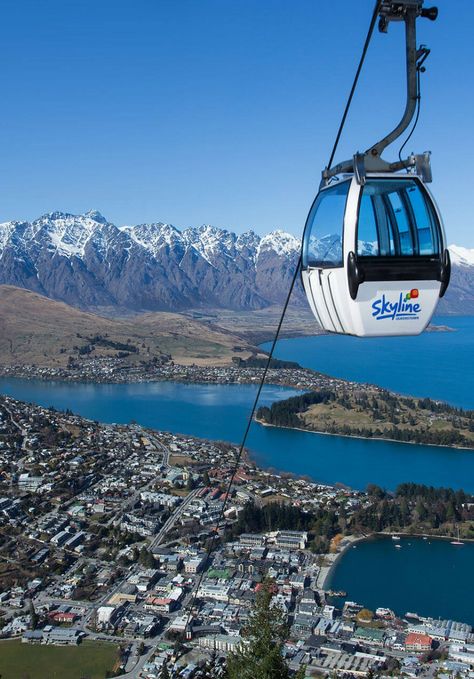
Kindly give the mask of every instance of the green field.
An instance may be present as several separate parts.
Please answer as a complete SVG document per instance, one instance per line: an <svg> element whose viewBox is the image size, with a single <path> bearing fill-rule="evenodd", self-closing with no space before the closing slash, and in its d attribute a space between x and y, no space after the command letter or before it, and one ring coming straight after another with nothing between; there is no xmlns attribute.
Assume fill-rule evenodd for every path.
<svg viewBox="0 0 474 679"><path fill-rule="evenodd" d="M113 670L118 658L118 647L112 644L98 642L86 641L76 647L61 647L23 644L19 641L1 641L0 646L0 679L104 679L107 672Z"/></svg>

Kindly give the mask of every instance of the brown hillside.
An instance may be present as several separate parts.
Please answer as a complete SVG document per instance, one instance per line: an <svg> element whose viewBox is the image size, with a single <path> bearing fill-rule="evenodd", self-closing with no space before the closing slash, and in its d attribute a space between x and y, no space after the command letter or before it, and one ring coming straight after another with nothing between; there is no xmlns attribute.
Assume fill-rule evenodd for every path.
<svg viewBox="0 0 474 679"><path fill-rule="evenodd" d="M163 354L170 354L175 362L187 364L193 363L219 365L229 364L233 354L244 358L249 355L249 345L235 334L210 328L205 324L178 314L163 312L143 314L127 320L110 319L80 311L63 303L52 300L27 290L10 286L0 285L0 363L6 365L66 366L70 356L77 358L84 347L94 347L87 357L114 356L128 344L136 348L126 359L132 363L159 357ZM93 342L94 337L103 337L102 342ZM234 347L242 348L236 354Z"/></svg>

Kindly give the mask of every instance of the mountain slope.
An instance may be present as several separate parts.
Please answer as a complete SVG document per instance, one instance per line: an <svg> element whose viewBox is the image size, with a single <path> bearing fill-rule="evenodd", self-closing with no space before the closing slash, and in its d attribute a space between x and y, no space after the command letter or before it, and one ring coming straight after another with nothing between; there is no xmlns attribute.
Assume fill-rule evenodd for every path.
<svg viewBox="0 0 474 679"><path fill-rule="evenodd" d="M449 247L452 266L451 281L447 292L444 298L440 301L437 312L440 315L445 314L474 315L474 249L470 249L454 245Z"/></svg>
<svg viewBox="0 0 474 679"><path fill-rule="evenodd" d="M150 313L128 320L114 320L83 312L61 302L57 302L33 292L11 286L0 285L0 365L35 365L45 367L62 367L67 365L71 357L75 360L115 357L126 353L125 362L130 365L141 361L160 360L169 355L178 363L230 364L235 347L239 347L239 356L245 358L251 354L248 344L233 333L211 327L207 324L175 314L166 312Z"/></svg>
<svg viewBox="0 0 474 679"><path fill-rule="evenodd" d="M240 310L255 310L282 303L288 290L300 248L299 240L288 233L276 231L261 237L251 231L240 235L207 225L180 231L170 224L158 223L119 227L109 222L96 210L81 215L56 212L47 214L32 222L8 222L0 225L0 283L24 288L84 310L147 311L205 308ZM464 248L452 246L453 283L440 307L440 313L474 313L474 253ZM295 291L294 302L303 306L307 305L299 284Z"/></svg>

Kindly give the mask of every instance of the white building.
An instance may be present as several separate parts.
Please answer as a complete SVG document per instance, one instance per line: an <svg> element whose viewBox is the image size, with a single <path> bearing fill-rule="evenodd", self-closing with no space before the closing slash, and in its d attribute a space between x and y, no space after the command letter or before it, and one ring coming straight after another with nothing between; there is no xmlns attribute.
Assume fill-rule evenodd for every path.
<svg viewBox="0 0 474 679"><path fill-rule="evenodd" d="M210 637L202 637L198 639L198 645L203 648L213 649L226 652L235 651L237 647L241 645L242 639L237 636L229 636L220 634Z"/></svg>
<svg viewBox="0 0 474 679"><path fill-rule="evenodd" d="M98 624L109 624L116 608L117 607L111 606L102 606L97 609L97 620Z"/></svg>
<svg viewBox="0 0 474 679"><path fill-rule="evenodd" d="M188 557L184 559L184 567L185 573L194 574L198 573L203 567L206 561L206 555L198 555L194 557Z"/></svg>
<svg viewBox="0 0 474 679"><path fill-rule="evenodd" d="M220 584L216 584L203 582L200 586L197 592L197 596L201 598L208 598L213 599L219 601L227 602L230 588L228 585Z"/></svg>

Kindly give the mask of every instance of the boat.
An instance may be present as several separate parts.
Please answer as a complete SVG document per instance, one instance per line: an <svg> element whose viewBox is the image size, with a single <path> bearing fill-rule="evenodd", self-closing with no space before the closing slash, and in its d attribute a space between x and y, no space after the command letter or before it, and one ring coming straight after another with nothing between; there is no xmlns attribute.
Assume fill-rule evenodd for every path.
<svg viewBox="0 0 474 679"><path fill-rule="evenodd" d="M457 539L451 541L451 544L457 546L464 545L464 542L460 540L459 526L457 529Z"/></svg>
<svg viewBox="0 0 474 679"><path fill-rule="evenodd" d="M396 546L395 544L395 548L401 549L402 547L402 546L397 544Z"/></svg>
<svg viewBox="0 0 474 679"><path fill-rule="evenodd" d="M392 540L400 540L400 536L396 535L393 535L391 536Z"/></svg>

